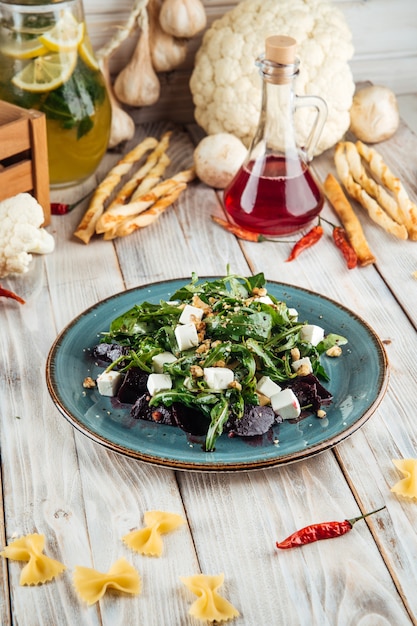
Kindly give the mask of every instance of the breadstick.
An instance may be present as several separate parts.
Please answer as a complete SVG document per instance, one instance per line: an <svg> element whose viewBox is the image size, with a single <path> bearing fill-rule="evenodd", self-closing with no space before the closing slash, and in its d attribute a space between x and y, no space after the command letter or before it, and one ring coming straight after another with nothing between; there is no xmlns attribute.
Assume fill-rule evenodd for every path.
<svg viewBox="0 0 417 626"><path fill-rule="evenodd" d="M149 172L142 181L131 197L131 202L133 202L138 191L138 197L147 193L161 181L161 177L166 167L169 165L170 161L169 157L165 154L163 154L155 166ZM106 240L113 239L116 235L118 223L116 223L111 229L109 228L104 231L104 239ZM117 205L113 204L108 205L110 209ZM96 227L96 228L100 228L100 219Z"/></svg>
<svg viewBox="0 0 417 626"><path fill-rule="evenodd" d="M400 239L407 239L408 235L406 227L395 222L380 206L359 184L354 181L349 169L349 164L345 152L344 142L339 142L336 147L335 152L335 162L337 171L340 178L349 195L361 204L367 211L370 217L374 222L383 227L386 231Z"/></svg>
<svg viewBox="0 0 417 626"><path fill-rule="evenodd" d="M387 188L393 192L401 211L403 220L406 226L411 240L417 240L417 205L411 201L405 188L398 177L393 174L389 167L385 164L381 155L377 150L366 145L362 141L357 141L356 144L358 151L362 157L367 163L373 174L378 177Z"/></svg>
<svg viewBox="0 0 417 626"><path fill-rule="evenodd" d="M95 231L96 224L104 210L104 205L106 201L123 176L129 171L133 163L139 160L148 150L152 150L157 145L158 141L152 137L147 137L119 161L110 171L99 185L96 190L90 202L87 210L74 235L87 244L90 240Z"/></svg>
<svg viewBox="0 0 417 626"><path fill-rule="evenodd" d="M364 190L377 201L393 220L400 224L404 223L401 209L396 201L386 190L383 186L379 184L372 178L368 176L361 160L361 156L355 144L351 142L344 142L349 168L354 180L361 185Z"/></svg>
<svg viewBox="0 0 417 626"><path fill-rule="evenodd" d="M365 266L370 264L375 263L376 259L370 250L361 225L359 220L354 212L352 207L335 177L329 173L324 183L324 189L327 199L334 209L340 220L347 234L350 243L357 255L358 261L361 266Z"/></svg>
<svg viewBox="0 0 417 626"><path fill-rule="evenodd" d="M154 222L179 196L188 185L184 182L178 184L167 194L160 198L146 211L120 224L116 231L116 236L125 236L130 234L139 229L147 226Z"/></svg>
<svg viewBox="0 0 417 626"><path fill-rule="evenodd" d="M133 202L127 204L115 206L103 213L96 228L96 232L101 233L117 228L118 224L128 217L133 217L147 210L160 198L165 195L170 194L177 184L182 182L187 183L195 178L195 172L192 167L191 169L180 172L173 177L164 181L155 186L148 192L140 196Z"/></svg>
<svg viewBox="0 0 417 626"><path fill-rule="evenodd" d="M152 170L159 165L158 171L161 171L161 176L169 163L169 159L166 153L172 133L170 130L164 134L154 150L149 155L145 162L123 186L109 205L107 209L119 204L123 204L130 198L137 187Z"/></svg>

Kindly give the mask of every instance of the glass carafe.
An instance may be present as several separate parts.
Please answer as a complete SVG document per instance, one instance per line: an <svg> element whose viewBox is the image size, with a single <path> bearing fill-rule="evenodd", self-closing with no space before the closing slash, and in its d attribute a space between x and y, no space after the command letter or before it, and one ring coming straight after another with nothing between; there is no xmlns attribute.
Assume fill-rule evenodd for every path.
<svg viewBox="0 0 417 626"><path fill-rule="evenodd" d="M0 98L25 108L38 109L46 114L49 173L51 186L65 186L77 183L91 175L95 170L107 149L111 122L111 108L106 86L93 52L86 30L82 0L71 0L46 2L37 0L21 0L18 4L5 0L0 0Z"/></svg>
<svg viewBox="0 0 417 626"><path fill-rule="evenodd" d="M256 60L263 81L261 113L258 126L243 164L232 181L224 191L225 208L236 223L241 227L267 235L286 235L296 232L310 224L321 210L324 201L322 192L308 167L327 116L327 106L322 98L315 96L295 96L293 82L299 71L299 61L295 56L296 40L286 36L271 36L266 39L265 54ZM294 122L294 111L301 106L314 107L317 111L314 126L304 147L297 144Z"/></svg>

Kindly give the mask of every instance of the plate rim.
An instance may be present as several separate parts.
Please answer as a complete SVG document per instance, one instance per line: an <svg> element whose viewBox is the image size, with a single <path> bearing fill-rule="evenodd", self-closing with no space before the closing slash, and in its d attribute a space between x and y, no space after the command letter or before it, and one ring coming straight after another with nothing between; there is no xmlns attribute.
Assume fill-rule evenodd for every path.
<svg viewBox="0 0 417 626"><path fill-rule="evenodd" d="M234 472L266 469L297 462L308 459L334 447L352 435L364 425L378 408L387 391L390 375L390 366L386 350L382 341L367 321L346 306L327 296L309 289L288 283L266 279L267 286L272 284L281 289L289 288L306 295L326 301L357 321L373 339L378 351L378 362L381 366L378 373L379 389L377 395L371 405L357 420L338 434L328 438L310 448L294 451L282 456L228 464L223 462L217 462L200 464L183 460L153 456L116 443L95 432L85 425L64 406L56 390L52 373L53 365L61 343L71 330L76 327L80 320L112 301L124 296L158 286L165 286L182 281L184 285L190 283L191 278L181 277L151 282L127 289L106 297L83 310L64 326L53 342L48 352L45 367L45 373L48 392L55 406L59 412L78 432L107 449L130 458L154 465L175 470L203 472ZM219 279L225 276L214 275L212 276L198 276L198 281Z"/></svg>

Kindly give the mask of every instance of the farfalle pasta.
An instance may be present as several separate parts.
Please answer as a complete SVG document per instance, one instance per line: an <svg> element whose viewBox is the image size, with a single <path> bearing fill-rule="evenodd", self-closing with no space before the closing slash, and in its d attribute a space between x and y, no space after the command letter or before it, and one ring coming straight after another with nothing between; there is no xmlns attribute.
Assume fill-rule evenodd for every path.
<svg viewBox="0 0 417 626"><path fill-rule="evenodd" d="M27 564L23 567L20 578L20 585L35 585L44 583L54 578L66 569L65 565L43 554L45 543L45 536L40 534L35 533L26 535L14 541L3 549L0 555L6 558L19 561L27 561Z"/></svg>
<svg viewBox="0 0 417 626"><path fill-rule="evenodd" d="M142 585L141 578L135 568L125 558L119 558L112 566L107 573L101 573L94 569L85 567L77 566L74 571L73 578L74 586L78 594L88 605L92 605L102 598L108 589L112 589L123 593L137 595L140 593Z"/></svg>
<svg viewBox="0 0 417 626"><path fill-rule="evenodd" d="M189 610L190 615L200 620L217 622L226 621L239 616L238 610L228 601L217 593L224 581L224 573L212 576L201 574L188 577L180 577L181 580L191 592L199 597L191 606Z"/></svg>
<svg viewBox="0 0 417 626"><path fill-rule="evenodd" d="M147 556L161 556L163 551L163 543L161 535L172 531L176 529L185 522L184 518L178 514L159 511L149 511L144 513L144 519L145 527L141 529L133 531L124 536L122 539L127 546L133 550Z"/></svg>
<svg viewBox="0 0 417 626"><path fill-rule="evenodd" d="M391 489L391 491L408 498L417 498L417 459L410 458L408 459L394 459L392 460L395 466L401 471L404 476L404 478L394 485Z"/></svg>

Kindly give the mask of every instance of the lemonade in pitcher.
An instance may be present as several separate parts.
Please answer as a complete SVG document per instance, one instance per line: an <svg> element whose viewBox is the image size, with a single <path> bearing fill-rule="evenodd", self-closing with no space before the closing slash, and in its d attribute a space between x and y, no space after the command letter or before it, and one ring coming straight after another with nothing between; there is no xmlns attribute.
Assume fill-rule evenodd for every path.
<svg viewBox="0 0 417 626"><path fill-rule="evenodd" d="M23 0L18 4L4 0L0 2L0 98L27 109L38 109L46 115L49 172L51 186L65 186L77 183L94 173L107 148L111 122L111 107L104 80L93 52L85 26L82 0L72 0L61 2L40 3L33 0Z"/></svg>

